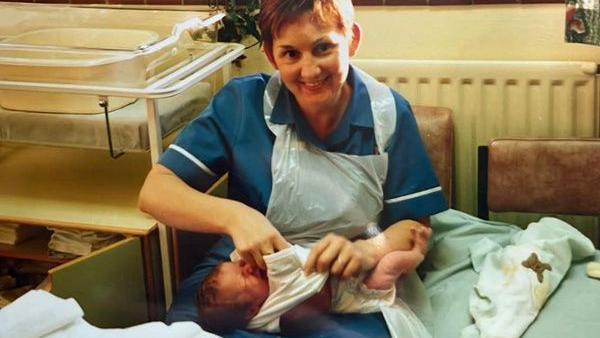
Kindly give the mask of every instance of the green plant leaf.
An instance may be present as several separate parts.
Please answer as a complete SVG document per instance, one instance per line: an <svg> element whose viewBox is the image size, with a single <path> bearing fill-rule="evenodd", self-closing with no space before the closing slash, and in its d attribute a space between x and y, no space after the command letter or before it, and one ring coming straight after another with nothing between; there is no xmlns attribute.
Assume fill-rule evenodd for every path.
<svg viewBox="0 0 600 338"><path fill-rule="evenodd" d="M245 5L238 5L236 0L232 0L222 1L216 0L209 3L210 7L212 8L225 10L226 14L222 21L222 26L219 30L217 40L223 42L239 42L248 35L254 37L257 41L261 41L261 37L258 25L260 2L259 0L249 0L245 1Z"/></svg>

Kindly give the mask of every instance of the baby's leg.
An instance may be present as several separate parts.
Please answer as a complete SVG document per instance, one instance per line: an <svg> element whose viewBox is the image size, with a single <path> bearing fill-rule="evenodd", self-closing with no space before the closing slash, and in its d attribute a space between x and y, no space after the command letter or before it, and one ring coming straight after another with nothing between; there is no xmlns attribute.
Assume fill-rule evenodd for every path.
<svg viewBox="0 0 600 338"><path fill-rule="evenodd" d="M393 251L385 255L381 259L363 282L367 288L381 290L390 288L394 286L397 279L402 275L410 271L423 261L428 238L431 231L429 228L422 228L421 230L411 229L413 236L413 248L409 251Z"/></svg>

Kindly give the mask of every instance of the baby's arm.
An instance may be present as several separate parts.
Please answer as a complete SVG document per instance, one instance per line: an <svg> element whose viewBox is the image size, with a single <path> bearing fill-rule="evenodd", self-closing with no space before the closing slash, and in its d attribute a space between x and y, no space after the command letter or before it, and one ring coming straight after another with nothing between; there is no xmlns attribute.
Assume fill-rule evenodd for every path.
<svg viewBox="0 0 600 338"><path fill-rule="evenodd" d="M323 325L321 321L328 316L324 315L329 313L331 301L331 294L330 281L328 280L320 292L283 314L280 319L280 328L283 335L288 336L297 336L306 334L313 331L319 331L319 328Z"/></svg>
<svg viewBox="0 0 600 338"><path fill-rule="evenodd" d="M377 289L384 290L393 287L396 281L401 275L413 270L423 261L427 246L427 242L431 234L431 228L421 226L409 229L412 235L412 249L407 251L405 250L396 250L385 254L375 267L365 279L364 284L370 289Z"/></svg>

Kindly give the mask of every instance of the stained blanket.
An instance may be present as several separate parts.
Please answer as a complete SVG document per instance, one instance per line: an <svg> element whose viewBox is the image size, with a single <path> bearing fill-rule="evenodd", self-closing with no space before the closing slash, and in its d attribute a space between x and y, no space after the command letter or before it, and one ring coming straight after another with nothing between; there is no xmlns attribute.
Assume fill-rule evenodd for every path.
<svg viewBox="0 0 600 338"><path fill-rule="evenodd" d="M562 261L572 261L571 268L564 264L555 268L553 273L564 274L562 278L553 278L553 285L546 291L539 314L530 316L530 322L522 321L518 324L525 338L590 337L590 332L599 332L600 324L597 320L597 314L600 310L600 283L585 276L585 263L591 260L600 260L600 254L594 250L592 244L574 229L556 219L551 219L550 223L562 223L559 227L554 227L546 221L540 221L538 225L533 225L528 232L509 224L482 220L455 210L449 210L432 217L432 226L434 230L430 251L424 265L426 275L424 282L433 313L432 328L434 337L460 337L461 333L479 336L481 327L476 326L472 315L479 306L492 311L502 297L496 297L496 303L486 301L476 304L480 298L475 291L475 286L479 286L483 289L478 271L484 271L486 264L486 254L495 253L500 257L515 246L542 240L546 241L545 249L550 252L559 247L553 241L565 243L568 253L558 254ZM537 265L533 259L525 264L533 267L525 277L537 280L539 270L549 283L549 271ZM519 264L528 259L532 252L530 247L519 254L526 256ZM483 323L489 316L479 314L479 321ZM545 256L538 262L542 264L549 258ZM491 301L494 297L483 295ZM469 327L471 331L462 331Z"/></svg>

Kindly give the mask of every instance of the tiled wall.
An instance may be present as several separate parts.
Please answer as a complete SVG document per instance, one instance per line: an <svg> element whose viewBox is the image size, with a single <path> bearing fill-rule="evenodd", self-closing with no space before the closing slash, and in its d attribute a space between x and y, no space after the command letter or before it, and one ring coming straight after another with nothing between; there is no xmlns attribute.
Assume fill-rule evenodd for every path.
<svg viewBox="0 0 600 338"><path fill-rule="evenodd" d="M564 3L564 0L354 0L353 3L358 6L399 6L422 5L460 5L483 4L522 4L545 3ZM45 3L60 3L83 4L128 4L169 5L205 5L209 3L209 0L3 0L1 1L16 2ZM243 3L243 1L238 1L238 3Z"/></svg>

